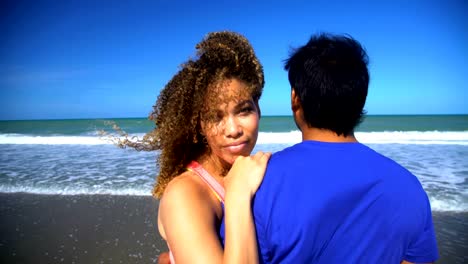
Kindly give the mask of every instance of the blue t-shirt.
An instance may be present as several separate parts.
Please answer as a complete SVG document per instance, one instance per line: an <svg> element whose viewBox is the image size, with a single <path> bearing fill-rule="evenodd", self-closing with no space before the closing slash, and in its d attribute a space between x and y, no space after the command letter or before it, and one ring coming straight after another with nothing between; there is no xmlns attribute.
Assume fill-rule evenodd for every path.
<svg viewBox="0 0 468 264"><path fill-rule="evenodd" d="M407 170L392 160L359 143L329 143L313 141L305 141L274 154L269 162L264 180L254 199L253 209L258 241L261 263L399 263L403 260L414 262L433 262L438 258L438 254L429 200L418 179Z"/></svg>

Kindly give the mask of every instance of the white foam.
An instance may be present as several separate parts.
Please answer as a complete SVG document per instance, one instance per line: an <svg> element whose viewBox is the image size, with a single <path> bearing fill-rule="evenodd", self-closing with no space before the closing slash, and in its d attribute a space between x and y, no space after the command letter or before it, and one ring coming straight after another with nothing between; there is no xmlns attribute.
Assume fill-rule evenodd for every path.
<svg viewBox="0 0 468 264"><path fill-rule="evenodd" d="M456 145L468 145L468 131L459 131L455 132L441 131L430 131L426 132L414 131L390 131L386 132L356 132L356 136L359 141L363 143L380 144L433 144ZM26 144L59 145L67 144L72 145L90 145L113 144L109 138L96 136L34 136L19 134L0 134L0 144ZM258 139L257 144L294 144L300 142L302 138L300 131L293 131L289 132L260 132ZM135 134L135 138L142 138L143 134Z"/></svg>
<svg viewBox="0 0 468 264"><path fill-rule="evenodd" d="M0 193L26 193L50 195L119 195L126 196L124 195L133 196L151 196L151 189L142 189L126 188L115 190L108 188L76 188L75 186L66 188L48 188L26 187L23 186L19 187L12 187L0 186ZM431 207L432 211L451 212L468 212L468 203L464 203L460 201L456 201L452 199L447 199L443 200L430 197Z"/></svg>
<svg viewBox="0 0 468 264"><path fill-rule="evenodd" d="M151 190L127 188L122 189L114 190L107 188L75 188L77 187L70 188L66 188L52 187L46 188L20 187L12 187L0 186L0 193L29 193L33 194L56 195L118 195L141 196L151 196Z"/></svg>
<svg viewBox="0 0 468 264"><path fill-rule="evenodd" d="M356 132L356 137L359 141L364 143L383 144L389 143L406 144L433 144L456 145L468 145L468 131L451 132L445 131L429 131L425 132L415 131L390 131L388 132Z"/></svg>
<svg viewBox="0 0 468 264"><path fill-rule="evenodd" d="M112 139L108 138L110 137L91 136L32 136L20 134L0 134L0 144L20 144L43 145L94 145L113 144ZM135 135L133 137L142 138L142 135Z"/></svg>
<svg viewBox="0 0 468 264"><path fill-rule="evenodd" d="M299 131L292 131L290 132L260 132L257 140L257 144L293 144L301 142L302 138L301 132Z"/></svg>
<svg viewBox="0 0 468 264"><path fill-rule="evenodd" d="M356 132L355 135L358 140L363 143L368 144L423 144L430 145L428 144L459 145L468 145L468 131L450 132L430 131L426 132L414 131L388 131L384 132ZM264 132L259 133L258 144L292 144L299 143L302 139L300 131L293 131L289 132L274 133Z"/></svg>
<svg viewBox="0 0 468 264"><path fill-rule="evenodd" d="M86 145L90 145L109 144L111 143L100 137L84 136L32 136L17 134L4 134L0 136L0 144L22 144L45 145L60 145L67 144Z"/></svg>
<svg viewBox="0 0 468 264"><path fill-rule="evenodd" d="M451 211L460 212L467 212L468 210L468 204L453 200L439 200L431 198L430 197L430 202L432 211L438 211L447 212Z"/></svg>

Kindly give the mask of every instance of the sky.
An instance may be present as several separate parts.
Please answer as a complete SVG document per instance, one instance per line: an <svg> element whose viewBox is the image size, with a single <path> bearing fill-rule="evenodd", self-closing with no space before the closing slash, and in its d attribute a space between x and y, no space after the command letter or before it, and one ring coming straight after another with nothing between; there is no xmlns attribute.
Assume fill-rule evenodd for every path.
<svg viewBox="0 0 468 264"><path fill-rule="evenodd" d="M468 2L464 0L416 1L402 0L384 1L295 1L258 1L248 0L226 1L191 1L171 0L111 1L1 0L0 8L0 120L147 117L160 91L177 71L182 63L195 54L195 46L208 32L229 30L241 33L251 42L264 68L266 82L260 104L263 115L290 115L290 87L282 65L292 49L305 44L311 35L324 32L350 35L363 45L369 56L370 85L365 109L369 115L416 114L468 114Z"/></svg>

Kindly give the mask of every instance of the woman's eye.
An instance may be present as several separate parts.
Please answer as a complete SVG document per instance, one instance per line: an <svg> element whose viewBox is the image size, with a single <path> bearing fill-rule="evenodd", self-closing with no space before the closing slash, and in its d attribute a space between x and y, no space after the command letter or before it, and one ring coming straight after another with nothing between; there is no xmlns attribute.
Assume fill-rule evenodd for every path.
<svg viewBox="0 0 468 264"><path fill-rule="evenodd" d="M241 112L246 113L246 112L250 112L254 109L251 107L245 107L241 109Z"/></svg>
<svg viewBox="0 0 468 264"><path fill-rule="evenodd" d="M253 112L254 110L254 108L250 106L245 107L241 108L240 113L243 114L249 114Z"/></svg>

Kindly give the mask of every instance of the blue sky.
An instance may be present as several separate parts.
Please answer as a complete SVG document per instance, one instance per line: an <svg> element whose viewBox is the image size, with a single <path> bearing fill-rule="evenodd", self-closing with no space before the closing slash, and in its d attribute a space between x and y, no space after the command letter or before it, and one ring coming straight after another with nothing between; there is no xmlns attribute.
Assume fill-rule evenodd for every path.
<svg viewBox="0 0 468 264"><path fill-rule="evenodd" d="M226 1L183 1L177 0L131 1L86 1L2 0L0 7L0 120L26 119L98 118L121 117L147 117L159 92L186 59L194 53L194 46L209 31L230 30L240 32L250 40L264 67L266 83L260 104L264 115L290 115L289 99L290 90L283 64L290 49L305 44L312 34L322 32L350 34L365 47L369 55L371 80L366 107L368 114L468 114L468 18L468 4L465 0L415 1L256 1L250 0Z"/></svg>

